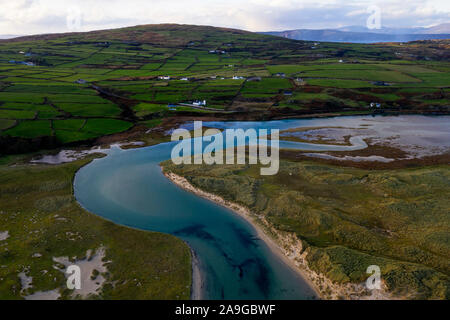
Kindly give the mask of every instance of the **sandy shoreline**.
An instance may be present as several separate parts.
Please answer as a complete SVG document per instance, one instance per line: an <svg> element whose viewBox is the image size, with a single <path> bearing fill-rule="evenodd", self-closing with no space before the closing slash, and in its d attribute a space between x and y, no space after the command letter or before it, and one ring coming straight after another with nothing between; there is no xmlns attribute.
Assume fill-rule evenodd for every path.
<svg viewBox="0 0 450 320"><path fill-rule="evenodd" d="M192 275L191 296L191 300L202 300L204 297L203 292L204 294L204 284L201 271L200 263L196 254L192 247L188 244L187 244L189 247L191 252L192 266Z"/></svg>
<svg viewBox="0 0 450 320"><path fill-rule="evenodd" d="M293 262L294 257L289 257L281 247L270 237L264 232L259 223L256 222L254 217L250 213L250 211L246 208L237 204L230 202L214 194L208 193L193 186L184 178L171 172L163 172L163 173L167 178L180 187L199 196L212 201L231 210L250 223L256 231L258 236L268 247L273 253L281 259L299 276L304 280L315 293L318 298L322 298L320 292L314 283L310 280L310 276L304 271L298 268L294 261ZM194 285L194 275L193 277L193 287Z"/></svg>
<svg viewBox="0 0 450 320"><path fill-rule="evenodd" d="M317 298L324 299L377 300L396 299L387 290L383 283L381 290L367 290L364 283L354 283L340 284L334 283L323 275L317 273L309 268L306 258L308 250L302 250L303 246L303 242L293 234L280 232L274 228L262 217L252 214L250 210L240 205L226 200L214 194L209 193L195 187L186 179L172 172L164 172L164 168L161 166L162 172L167 178L180 187L199 196L214 202L231 210L243 218L251 224L257 232L258 236L268 247L271 251L283 261L300 277L304 280L315 293ZM200 272L197 261L197 270ZM196 287L200 284L195 283ZM199 278L201 287L201 278Z"/></svg>

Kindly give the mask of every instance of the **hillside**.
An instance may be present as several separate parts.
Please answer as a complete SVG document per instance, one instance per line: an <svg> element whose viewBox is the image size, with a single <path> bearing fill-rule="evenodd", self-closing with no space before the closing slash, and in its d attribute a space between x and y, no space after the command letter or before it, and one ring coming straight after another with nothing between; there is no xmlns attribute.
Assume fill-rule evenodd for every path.
<svg viewBox="0 0 450 320"><path fill-rule="evenodd" d="M146 130L169 118L174 119L186 115L199 117L204 116L229 119L267 119L323 113L345 114L366 113L407 113L448 114L450 55L448 40L413 42L406 44L379 44L373 45L306 42L224 28L167 24L163 25L149 25L80 33L37 35L0 41L0 149L2 154L19 153L71 144L90 143L103 136L130 130ZM205 105L194 101L207 101Z"/></svg>

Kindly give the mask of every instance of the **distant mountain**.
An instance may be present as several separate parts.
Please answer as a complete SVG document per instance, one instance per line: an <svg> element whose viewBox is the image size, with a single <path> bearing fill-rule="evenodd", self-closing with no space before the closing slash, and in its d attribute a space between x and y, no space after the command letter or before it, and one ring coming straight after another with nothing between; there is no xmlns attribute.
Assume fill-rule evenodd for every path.
<svg viewBox="0 0 450 320"><path fill-rule="evenodd" d="M9 39L17 37L19 37L19 35L0 35L0 39Z"/></svg>
<svg viewBox="0 0 450 320"><path fill-rule="evenodd" d="M383 42L404 42L420 40L445 39L450 39L450 23L447 23L428 28L390 28L386 27L379 29L371 29L361 26L349 26L336 29L326 29L318 30L302 29L277 32L265 32L265 34L273 35L291 39L300 40L338 42L370 43Z"/></svg>
<svg viewBox="0 0 450 320"><path fill-rule="evenodd" d="M450 34L450 23L444 23L446 24L442 24L428 28L426 28L421 32L419 33L428 34Z"/></svg>
<svg viewBox="0 0 450 320"><path fill-rule="evenodd" d="M450 23L442 24L427 28L422 27L410 28L395 28L383 27L380 29L369 29L363 26L348 26L340 28L334 29L338 31L349 32L361 32L370 33L393 34L400 34L404 35L413 34L431 34L435 35L440 34L450 34Z"/></svg>

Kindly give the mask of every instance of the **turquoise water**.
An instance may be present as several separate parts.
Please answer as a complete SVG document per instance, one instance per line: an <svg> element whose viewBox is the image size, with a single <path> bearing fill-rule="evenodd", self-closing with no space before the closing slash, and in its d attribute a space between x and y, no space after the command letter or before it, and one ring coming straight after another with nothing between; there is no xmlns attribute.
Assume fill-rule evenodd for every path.
<svg viewBox="0 0 450 320"><path fill-rule="evenodd" d="M205 299L310 299L316 295L304 280L278 257L271 252L264 242L259 239L253 227L243 219L229 210L181 189L172 183L162 174L159 163L170 158L171 150L175 143L164 143L140 149L122 150L117 147L110 149L106 158L97 159L80 170L75 177L74 185L76 198L84 208L115 223L136 228L172 234L186 241L196 253L201 267L204 284L202 295ZM273 121L269 122L243 122L208 123L209 126L220 128L275 128L284 129L305 126L356 125L366 117L348 117L342 118ZM305 150L352 150L366 148L365 144L361 137L356 137L352 140L353 146L332 146L290 142L280 142L280 146ZM384 117L385 121L396 121L394 117Z"/></svg>

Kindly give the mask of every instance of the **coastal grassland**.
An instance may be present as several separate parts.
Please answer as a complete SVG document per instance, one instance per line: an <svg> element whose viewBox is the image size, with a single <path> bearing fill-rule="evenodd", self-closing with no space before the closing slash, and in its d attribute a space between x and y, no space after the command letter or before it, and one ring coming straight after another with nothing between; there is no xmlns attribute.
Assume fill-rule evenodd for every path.
<svg viewBox="0 0 450 320"><path fill-rule="evenodd" d="M256 219L265 219L276 230L295 234L302 242L309 268L338 284L361 283L367 279L366 268L371 265L380 265L383 281L389 291L400 297L434 299L450 299L450 170L448 165L394 170L368 170L340 167L308 161L281 161L280 172L273 176L259 176L259 167L246 165L232 166L212 166L184 165L176 166L169 162L163 164L165 169L186 178L195 187L218 195L226 200L248 207ZM322 292L325 297L330 293Z"/></svg>
<svg viewBox="0 0 450 320"><path fill-rule="evenodd" d="M65 288L65 276L61 271L54 269L54 257L68 256L72 261L85 258L88 249L95 251L103 246L106 251L105 261L107 267L106 280L100 293L89 298L96 299L190 299L191 263L190 251L187 245L173 236L157 233L140 231L116 225L82 209L74 199L72 183L75 172L82 166L87 164L93 158L55 166L20 164L20 160L9 157L0 163L0 232L8 231L10 237L0 242L0 299L21 299L30 294L57 289L61 294L61 299L71 299L72 292ZM32 279L31 287L23 290L18 274L23 272ZM19 161L16 166L10 166L11 161Z"/></svg>

